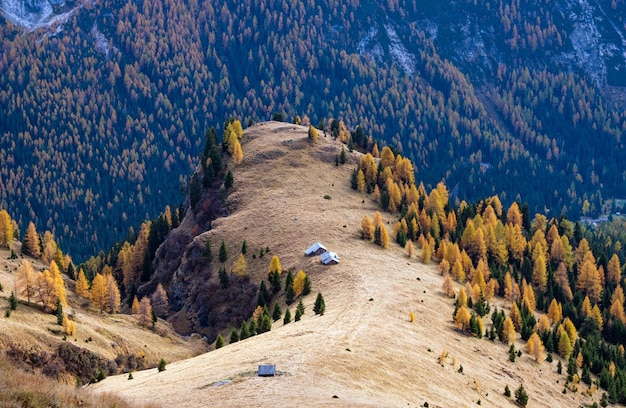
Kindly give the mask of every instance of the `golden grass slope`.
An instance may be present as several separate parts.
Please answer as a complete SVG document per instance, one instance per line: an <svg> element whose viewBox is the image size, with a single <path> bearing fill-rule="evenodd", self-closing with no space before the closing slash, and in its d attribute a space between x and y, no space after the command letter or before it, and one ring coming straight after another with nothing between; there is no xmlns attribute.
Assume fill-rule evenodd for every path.
<svg viewBox="0 0 626 408"><path fill-rule="evenodd" d="M170 326L162 321L158 322L155 330L144 329L139 326L135 317L122 314L100 314L96 311L79 306L81 302L73 292L74 282L65 277L69 306L64 309L65 314L70 316L76 325L76 336L68 336L67 340L78 346L94 352L106 359L113 360L119 355L134 355L143 358L145 366L155 366L161 357L171 361L185 359L199 354L207 350L204 341L198 338L184 338L175 333ZM17 309L11 313L10 317L5 317L5 312L9 309L8 298L11 292L16 290L15 285L17 270L23 259L9 260L10 254L6 249L0 249L0 279L3 289L0 293L0 351L3 355L7 348L17 348L22 350L53 353L63 341L62 327L56 324L56 316L42 312L39 307L27 307L25 299L21 299ZM36 260L30 259L37 271L45 267ZM74 385L75 380L72 375L62 379ZM19 243L15 242L15 251L20 253Z"/></svg>
<svg viewBox="0 0 626 408"><path fill-rule="evenodd" d="M360 223L364 215L372 216L377 207L369 198L350 189L350 173L358 159L358 153L348 154L348 164L336 167L333 160L341 149L340 143L322 135L316 145L307 141L307 128L283 123L270 122L254 126L247 130L243 139L244 161L234 169L235 187L228 200L232 212L229 216L216 220L208 233L214 239L225 239L230 248L239 248L245 238L250 252L269 245L272 255L279 255L284 269L304 269L312 279L313 292L303 300L307 310L302 320L285 325L274 323L271 332L256 336L194 358L169 364L166 371L159 373L154 369L135 373L131 382L124 376L111 377L92 387L96 390L117 393L134 401L159 401L165 406L188 407L221 406L351 406L392 407L407 406L454 407L475 406L492 407L515 406L513 399L502 396L506 384L513 391L522 383L529 394L529 406L573 407L596 400L578 393L562 394L565 378L556 374L556 361L537 363L526 353L514 363L508 362L508 347L501 343L475 339L456 331L452 323L453 303L441 293L442 279L434 265L424 265L415 259L408 259L395 243L387 251L360 239ZM318 258L306 258L303 251L316 240L339 254L342 263L329 267L320 266ZM256 280L266 276L270 256L249 261L249 270ZM274 363L280 375L272 378L260 378L255 375L258 364ZM326 315L314 316L312 309L317 292L322 292L326 302ZM390 232L394 218L386 213L385 217ZM441 364L437 359L446 350L449 357ZM414 323L409 322L410 310L417 316ZM524 343L518 340L515 348L523 350Z"/></svg>

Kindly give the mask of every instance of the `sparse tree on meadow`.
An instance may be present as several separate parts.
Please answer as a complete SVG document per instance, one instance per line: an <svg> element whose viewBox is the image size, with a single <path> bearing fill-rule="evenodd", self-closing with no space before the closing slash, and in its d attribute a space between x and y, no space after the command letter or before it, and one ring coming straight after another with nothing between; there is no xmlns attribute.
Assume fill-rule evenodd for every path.
<svg viewBox="0 0 626 408"><path fill-rule="evenodd" d="M105 280L106 278L106 287L105 310L109 313L116 313L120 311L121 303L121 298L119 289L117 283L114 278L112 274L107 274Z"/></svg>
<svg viewBox="0 0 626 408"><path fill-rule="evenodd" d="M89 290L89 284L85 276L85 274L82 268L80 268L77 280L76 281L76 293L80 298L85 299L89 299L90 295Z"/></svg>
<svg viewBox="0 0 626 408"><path fill-rule="evenodd" d="M283 320L283 324L287 324L291 322L291 313L289 309L287 308L285 312L284 318Z"/></svg>
<svg viewBox="0 0 626 408"><path fill-rule="evenodd" d="M315 142L318 140L319 136L318 132L316 128L312 126L309 126L308 133L308 137L310 141Z"/></svg>
<svg viewBox="0 0 626 408"><path fill-rule="evenodd" d="M141 300L139 304L139 312L138 316L139 322L142 327L148 327L152 322L152 309L151 302L149 297L145 296Z"/></svg>
<svg viewBox="0 0 626 408"><path fill-rule="evenodd" d="M151 304L153 309L157 314L158 317L163 318L167 317L169 310L169 302L167 294L160 282L151 297Z"/></svg>
<svg viewBox="0 0 626 408"><path fill-rule="evenodd" d="M468 331L470 328L470 324L471 316L469 310L466 306L462 306L458 308L458 309L454 317L454 322L457 327L463 331Z"/></svg>
<svg viewBox="0 0 626 408"><path fill-rule="evenodd" d="M374 238L374 225L372 219L366 215L363 219L361 223L362 232L361 235L363 239L370 241Z"/></svg>
<svg viewBox="0 0 626 408"><path fill-rule="evenodd" d="M321 293L318 293L314 306L313 310L315 314L322 315L324 315L325 309L325 302L323 297Z"/></svg>
<svg viewBox="0 0 626 408"><path fill-rule="evenodd" d="M227 261L228 259L228 252L225 241L223 240L222 239L219 251L219 261L223 263Z"/></svg>
<svg viewBox="0 0 626 408"><path fill-rule="evenodd" d="M307 275L306 274L303 270L299 270L294 279L293 286L294 290L294 294L296 297L300 296L303 292L304 288L304 283L306 279Z"/></svg>
<svg viewBox="0 0 626 408"><path fill-rule="evenodd" d="M268 279L272 280L271 279L271 275L273 272L277 272L279 276L280 275L282 274L282 265L281 265L279 257L275 254L271 259L270 264L268 270Z"/></svg>
<svg viewBox="0 0 626 408"><path fill-rule="evenodd" d="M138 315L140 312L140 304L138 300L136 294L133 298L132 304L131 307L131 315Z"/></svg>
<svg viewBox="0 0 626 408"><path fill-rule="evenodd" d="M13 239L13 227L11 218L7 211L3 209L4 210L0 210L0 246L11 248L12 243Z"/></svg>
<svg viewBox="0 0 626 408"><path fill-rule="evenodd" d="M247 262L244 255L240 253L237 259L233 265L231 269L231 272L239 276L245 276L247 273Z"/></svg>
<svg viewBox="0 0 626 408"><path fill-rule="evenodd" d="M90 301L92 305L102 313L106 306L107 284L105 277L99 273L97 273L92 282L90 293Z"/></svg>
<svg viewBox="0 0 626 408"><path fill-rule="evenodd" d="M32 221L30 221L24 239L22 247L22 254L29 255L35 258L41 258L42 253L41 255L40 239L34 224Z"/></svg>
<svg viewBox="0 0 626 408"><path fill-rule="evenodd" d="M28 305L30 305L31 299L34 299L37 293L38 281L37 275L34 271L32 264L27 260L23 260L18 270L18 276L17 281L18 293L22 296L26 297Z"/></svg>
<svg viewBox="0 0 626 408"><path fill-rule="evenodd" d="M501 333L500 340L507 344L511 344L515 342L516 334L515 327L510 317L508 315L503 321Z"/></svg>
<svg viewBox="0 0 626 408"><path fill-rule="evenodd" d="M533 333L528 340L526 344L526 349L528 353L534 357L536 362L544 361L544 352L545 348L541 340L541 339L537 333Z"/></svg>

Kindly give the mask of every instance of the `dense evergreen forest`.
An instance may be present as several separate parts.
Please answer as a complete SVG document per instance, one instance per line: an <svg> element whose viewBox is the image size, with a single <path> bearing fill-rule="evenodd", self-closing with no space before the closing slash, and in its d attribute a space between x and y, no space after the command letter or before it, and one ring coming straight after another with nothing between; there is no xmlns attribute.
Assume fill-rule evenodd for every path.
<svg viewBox="0 0 626 408"><path fill-rule="evenodd" d="M524 198L532 212L546 212L548 216L599 215L607 198L621 197L626 171L622 134L626 127L624 115L623 50L625 1L617 0L605 5L570 4L564 1L438 2L426 5L408 1L236 1L100 0L79 3L66 20L28 32L0 17L0 179L0 202L23 229L32 219L39 230L52 230L63 248L80 261L127 235L126 227L157 216L167 204L177 207L203 143L204 130L235 115L244 123L269 119L278 111L290 120L298 114L304 123L328 126L332 117L352 128L359 124L366 133L389 144L414 162L416 174L429 188L444 179L454 198L472 200L497 193L505 204Z"/></svg>

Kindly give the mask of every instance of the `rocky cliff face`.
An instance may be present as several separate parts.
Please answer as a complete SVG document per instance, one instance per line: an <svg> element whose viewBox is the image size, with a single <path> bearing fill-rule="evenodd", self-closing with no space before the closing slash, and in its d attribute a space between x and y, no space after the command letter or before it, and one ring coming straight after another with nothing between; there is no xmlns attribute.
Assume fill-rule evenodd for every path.
<svg viewBox="0 0 626 408"><path fill-rule="evenodd" d="M30 30L52 23L72 12L72 8L70 4L64 0L0 0L0 10L4 16L15 24Z"/></svg>
<svg viewBox="0 0 626 408"><path fill-rule="evenodd" d="M153 265L155 272L151 280L138 289L138 296L150 295L159 283L163 284L168 294L171 309L173 313L168 319L179 333L186 335L193 333L200 333L206 336L209 342L213 342L220 330L230 325L237 326L251 315L256 305L257 285L250 282L249 276L241 277L231 274L228 288L221 287L216 262L208 264L205 255L206 242L211 236L211 222L219 216L227 214L222 201L221 181L219 180L210 187L204 189L202 197L193 210L189 208L180 226L170 232L166 239L157 251ZM217 260L220 242L212 239L213 260Z"/></svg>

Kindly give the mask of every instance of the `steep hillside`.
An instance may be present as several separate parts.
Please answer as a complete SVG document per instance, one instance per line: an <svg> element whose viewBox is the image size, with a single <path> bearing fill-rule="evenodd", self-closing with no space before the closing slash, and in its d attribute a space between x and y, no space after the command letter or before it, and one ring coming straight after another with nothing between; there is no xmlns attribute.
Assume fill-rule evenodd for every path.
<svg viewBox="0 0 626 408"><path fill-rule="evenodd" d="M96 310L86 308L74 293L74 282L64 277L68 298L68 305L63 312L76 324L76 335L66 337L55 315L42 312L40 305L28 306L25 298L18 295L20 302L15 310L6 315L9 310L8 298L12 292L16 292L17 271L22 259L9 259L9 251L0 249L0 282L2 286L0 308L2 319L0 326L0 352L20 367L73 385L79 382L86 383L96 376L99 370L108 375L156 366L161 358L172 361L188 358L206 351L206 343L197 336L186 338L180 336L166 323L159 321L153 330L140 327L136 317L123 314L101 314ZM43 270L44 266L31 258L36 270ZM19 251L17 243L14 248Z"/></svg>
<svg viewBox="0 0 626 408"><path fill-rule="evenodd" d="M316 125L328 126L330 118L342 119L351 130L360 124L366 133L399 149L416 164L416 170L428 187L444 179L460 199L474 199L497 192L507 205L521 195L533 210L576 218L583 212L600 215L605 199L621 196L626 166L623 162L625 38L623 0L608 2L576 1L444 1L433 3L394 1L221 1L187 2L106 0L67 2L2 2L13 15L54 11L60 18L31 32L0 16L0 99L5 107L0 113L0 160L7 165L0 170L0 202L24 230L32 219L40 230L53 229L63 249L81 261L125 236L127 225L136 225L182 200L178 192L195 163L205 129L232 116L248 121L268 120L276 112L289 120L298 115Z"/></svg>
<svg viewBox="0 0 626 408"><path fill-rule="evenodd" d="M248 128L243 139L244 161L234 168L235 184L227 201L230 214L211 222L212 229L204 234L214 239L224 239L230 248L238 248L245 238L251 251L270 245L271 254L279 256L284 268L303 269L311 276L313 291L303 300L307 310L301 321L283 325L282 320L274 323L270 331L191 359L169 364L166 371L148 370L135 373L132 382L125 376L111 377L92 387L98 391L111 391L135 401L159 401L166 405L197 407L208 404L233 407L267 404L278 406L423 406L476 406L501 407L514 405L513 399L502 396L506 385L513 391L522 383L529 394L529 406L570 407L599 400L598 392L592 398L577 392L562 393L566 375L556 374L557 355L554 362L535 362L526 352L512 364L508 359L508 347L498 341L480 340L458 332L452 323L453 303L441 291L443 279L434 265L425 265L413 258L409 260L396 243L386 250L360 239L361 220L366 215L372 216L378 207L369 197L351 190L348 180L359 153L347 153L347 165L335 166L335 157L341 150L341 143L323 135L315 145L308 141L305 127L271 122ZM317 258L306 258L303 251L316 240L339 254L341 261L338 265L322 266ZM266 277L269 257L257 258L249 262L248 269L252 282ZM276 364L279 375L272 378L256 377L257 365L265 363ZM323 292L327 313L316 317L312 312L315 295ZM397 219L385 214L389 229ZM507 306L501 298L494 302L500 308ZM522 350L525 344L519 339L515 347ZM411 310L416 316L415 322L408 321ZM445 351L449 354L445 360L438 360ZM195 240L206 239L201 233Z"/></svg>

